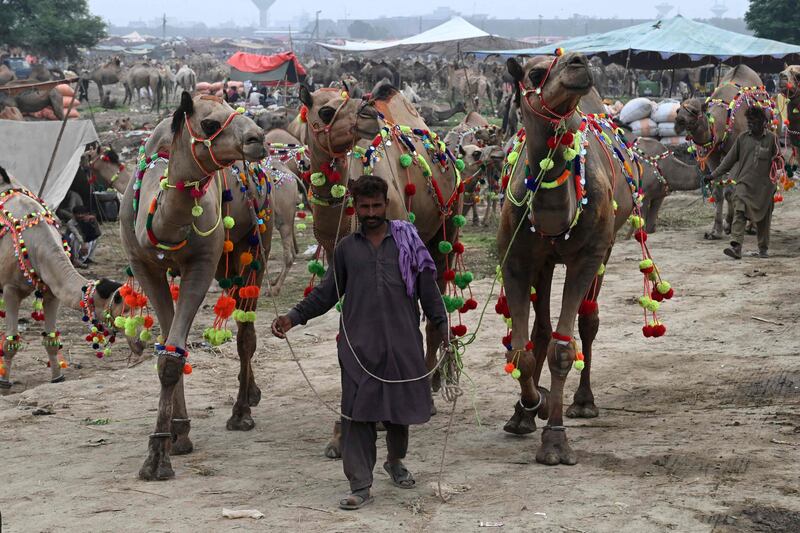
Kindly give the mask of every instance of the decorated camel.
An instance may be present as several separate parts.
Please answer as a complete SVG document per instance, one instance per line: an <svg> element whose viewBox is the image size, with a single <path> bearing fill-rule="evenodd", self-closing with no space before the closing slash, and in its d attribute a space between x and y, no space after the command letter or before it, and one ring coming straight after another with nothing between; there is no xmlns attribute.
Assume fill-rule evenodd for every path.
<svg viewBox="0 0 800 533"><path fill-rule="evenodd" d="M269 251L272 221L266 212L269 186L263 173L251 172L247 161L260 161L265 155L263 132L249 119L239 114L219 98L212 96L191 96L183 91L179 106L172 118L162 122L141 150L135 178L125 192L121 209L121 237L133 273L155 310L163 337L156 345L157 365L161 389L155 431L149 436L149 454L138 474L144 480L167 479L174 476L169 454L187 454L194 448L189 437L190 425L184 397L184 375L191 372L186 347L191 326L212 282L216 277L222 292L214 307L216 319L204 335L213 345L223 342L233 335L226 325L231 316L237 323L236 343L241 364L238 395L226 427L230 430L250 430L255 426L249 410L260 401L260 391L255 383L251 361L256 348L255 309ZM180 289L173 289L167 281L167 271L180 274ZM220 171L229 166L238 166L235 179Z"/></svg>
<svg viewBox="0 0 800 533"><path fill-rule="evenodd" d="M508 181L498 236L503 291L495 309L504 315L510 330L502 340L507 350L506 371L519 381L521 397L504 429L515 434L527 434L536 430L535 416L547 421L535 460L548 465L577 463L577 457L569 445L563 421L563 392L565 380L573 364L581 373L580 383L566 415L573 417L594 417L598 414L590 384L592 344L599 327L597 298L616 232L634 210L638 200L639 166L617 128L601 114L592 114L592 101L580 101L592 90L592 78L585 56L574 53L552 57L535 57L522 66L511 58L506 64L515 81L524 125L507 160L503 180ZM671 297L643 243L640 269L644 272L647 294L638 300L653 321L644 325L645 336L659 336L666 330L655 315L659 299ZM554 265L567 265L561 307L556 328L552 330L550 315L550 296ZM546 360L551 374L550 392L539 386L540 373ZM641 218L634 213L629 220L638 227L637 240L646 241ZM578 352L574 334L576 315L583 353ZM528 329L531 304L535 311L534 329Z"/></svg>
<svg viewBox="0 0 800 533"><path fill-rule="evenodd" d="M449 108L444 108L441 106L425 102L420 103L413 107L415 107L422 120L424 120L426 124L439 124L447 120L456 114L465 112L466 110L464 103L459 101L456 104Z"/></svg>
<svg viewBox="0 0 800 533"><path fill-rule="evenodd" d="M473 276L454 272L462 262L463 245L458 242L458 227L463 225L458 169L465 164L455 159L401 93L390 85L384 85L366 101L349 98L348 93L324 88L311 93L301 86L300 97L306 109L301 113L307 129L308 154L311 161L311 188L309 194L314 216L314 234L329 259L337 242L356 228L354 210L346 197L346 183L368 173L382 177L389 182L387 218L392 219L412 220L435 261L439 275L439 283L448 311L475 309L478 303L462 294ZM426 358L429 369L434 368L441 339L435 327L428 324L426 328ZM337 431L326 449L326 456L335 457L340 454ZM466 334L466 325L450 325L454 336ZM434 388L438 387L436 374L434 374ZM457 291L454 282L459 284Z"/></svg>
<svg viewBox="0 0 800 533"><path fill-rule="evenodd" d="M488 121L477 112L471 111L465 115L460 123L450 130L445 137L444 141L448 148L453 152L457 151L460 145L472 144L482 146L501 145L502 141L500 129L496 126L490 125Z"/></svg>
<svg viewBox="0 0 800 533"><path fill-rule="evenodd" d="M13 360L22 343L18 328L20 303L31 294L35 295L32 320L43 322L42 340L51 372L51 382L56 383L66 380L62 370L68 365L61 355L61 337L56 327L57 311L62 304L81 312L89 330L87 339L100 358L110 354L109 344L114 342L114 333L110 330L112 321L119 311L122 301L117 290L121 284L105 279L97 281L86 279L74 269L69 258L68 246L59 232L57 218L42 202L26 189L12 184L6 171L0 166L0 272L0 285L6 330L2 340L0 367L0 391L12 388L11 370Z"/></svg>
<svg viewBox="0 0 800 533"><path fill-rule="evenodd" d="M478 205L481 199L481 192L484 192L485 207L482 225L487 226L490 220L497 218L497 207L499 196L499 175L505 156L503 149L499 145L480 146L473 144L458 145L456 153L465 162L465 167L462 173L464 192L462 215L467 218L472 212L472 225L477 226L480 221L478 210Z"/></svg>
<svg viewBox="0 0 800 533"><path fill-rule="evenodd" d="M635 140L632 148L643 164L642 183L643 199L641 209L641 215L645 221L645 229L647 233L655 233L658 214L664 199L672 192L698 190L702 184L702 179L705 174L696 163L690 164L680 160L671 149L654 139L641 137ZM631 226L630 236L634 230Z"/></svg>
<svg viewBox="0 0 800 533"><path fill-rule="evenodd" d="M675 123L677 132L687 132L687 139L693 143L700 169L714 171L733 146L737 137L748 129L744 114L747 108L753 105L772 108L774 104L764 89L760 77L750 68L745 65L738 65L722 78L721 83L708 99L692 98L683 101L679 107ZM733 214L732 199L733 183L729 180L713 186L712 197L716 208L713 228L704 235L708 239L721 239L723 233L729 233ZM727 203L727 210L723 218L723 203Z"/></svg>

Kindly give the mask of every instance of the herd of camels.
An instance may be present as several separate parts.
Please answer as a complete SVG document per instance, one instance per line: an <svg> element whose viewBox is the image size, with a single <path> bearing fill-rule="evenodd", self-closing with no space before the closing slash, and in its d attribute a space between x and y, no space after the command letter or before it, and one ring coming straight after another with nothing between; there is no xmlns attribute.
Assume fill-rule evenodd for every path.
<svg viewBox="0 0 800 533"><path fill-rule="evenodd" d="M586 58L576 52L507 63L524 127L505 144L497 129L474 111L440 142L402 93L389 84L360 99L340 88L300 89L303 110L286 129L266 132L219 97L182 92L175 114L158 124L144 145L133 168L124 167L112 149L99 149L84 155L93 173L121 193L121 242L130 263L128 281L87 280L72 267L52 213L34 196L19 188L3 170L0 188L0 257L6 328L0 372L0 388L11 389L11 364L20 345L18 323L20 302L33 293L43 309L44 342L54 383L64 379L55 319L59 304L77 309L89 329L87 339L101 358L122 329L133 353L141 354L156 320L161 333L155 347L161 389L155 426L139 477L147 481L174 478L169 456L193 451L184 388L192 363L186 348L191 327L212 282L222 290L214 308L216 319L206 336L212 343L234 337L240 362L239 391L226 429L244 431L254 428L251 410L262 398L250 361L256 349L255 303L261 293L279 290L297 251L293 230L301 174L308 180L314 235L327 257L337 240L356 229L345 186L367 171L390 180L389 219L411 219L438 266L440 288L456 317L465 300L456 298L467 283L453 284L452 268L463 248L459 240L464 210L472 209L477 224L476 186L497 192L488 198L484 223L500 205L497 241L502 293L495 309L507 318L506 370L518 380L521 394L504 429L519 435L536 431L536 418L546 421L536 459L544 465L576 464L562 417L598 417L591 385L592 345L600 325L597 302L605 268L618 231L629 221L638 241L654 231L659 208L669 191L699 189L703 173L697 165L650 138L630 142L605 114ZM711 154L704 163L715 169L744 127L743 113L754 102L746 97L731 119L716 115L722 106L707 109L703 99L688 99L680 106L679 121L695 143ZM644 245L641 267L648 290L639 301L654 321L644 324L652 334L660 327L654 303L672 296ZM737 88L761 86L757 73L741 65L724 78L712 97L727 102L741 93ZM549 315L554 265L566 265L561 308L554 329ZM266 269L274 227L280 231L284 254L283 271L271 282ZM792 108L800 108L799 67L788 67L781 75L781 87ZM293 161L265 160L274 147L302 147L310 169L305 174ZM564 407L564 383L572 367L580 371L580 383L570 406ZM427 363L433 369L441 339L427 327ZM790 113L786 126L792 145L800 143L800 114ZM712 236L719 237L725 231L722 208L725 191L720 190ZM546 362L550 373L549 389L539 383ZM326 451L338 455L336 435ZM466 328L453 327L453 337L463 336ZM156 317L136 311L152 307ZM98 85L112 81L98 74ZM235 322L235 334L226 327Z"/></svg>

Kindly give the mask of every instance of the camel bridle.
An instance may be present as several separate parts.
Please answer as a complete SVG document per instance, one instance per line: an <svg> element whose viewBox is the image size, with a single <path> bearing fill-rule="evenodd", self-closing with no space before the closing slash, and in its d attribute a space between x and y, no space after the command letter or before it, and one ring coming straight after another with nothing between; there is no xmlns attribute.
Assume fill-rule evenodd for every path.
<svg viewBox="0 0 800 533"><path fill-rule="evenodd" d="M99 154L88 161L87 167L89 170L92 178L91 183L96 182L96 172L95 165L101 160L113 164L107 154L108 150L102 150ZM112 183L114 183L118 177L120 172L124 171L126 167L123 163L118 163L118 172L113 175L109 180Z"/></svg>
<svg viewBox="0 0 800 533"><path fill-rule="evenodd" d="M560 56L556 55L551 62L547 69L543 78L536 87L529 88L525 87L523 81L519 81L518 84L521 96L533 114L549 122L555 126L568 119L575 113L577 106L573 107L565 113L561 114L557 112L548 105L543 96L542 90L548 79L553 69L558 62ZM530 96L532 94L538 97L538 103L541 109L537 110L531 102Z"/></svg>
<svg viewBox="0 0 800 533"><path fill-rule="evenodd" d="M342 152L335 152L332 146L331 133L333 127L340 113L349 102L350 98L348 93L343 92L344 97L342 102L336 109L329 123L321 125L317 122L307 122L316 143L323 151L327 155L333 159L341 158L349 152L349 147ZM352 140L350 146L356 143L356 131L358 119L358 113L364 108L359 108L354 123L349 130ZM326 143L323 143L320 138L322 134L325 134Z"/></svg>
<svg viewBox="0 0 800 533"><path fill-rule="evenodd" d="M233 111L219 129L211 135L205 138L198 136L193 130L190 123L188 115L184 117L186 126L191 138L191 151L194 161L203 172L205 177L210 176L214 171L230 166L219 162L212 149L213 142L232 122L234 118L239 114L235 111ZM209 170L205 166L198 157L197 152L197 144L201 144L205 146L212 160L217 167Z"/></svg>

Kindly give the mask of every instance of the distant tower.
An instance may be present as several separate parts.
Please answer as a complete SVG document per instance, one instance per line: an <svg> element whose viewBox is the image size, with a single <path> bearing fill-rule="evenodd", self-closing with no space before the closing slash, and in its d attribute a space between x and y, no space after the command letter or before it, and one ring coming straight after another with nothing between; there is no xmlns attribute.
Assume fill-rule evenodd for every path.
<svg viewBox="0 0 800 533"><path fill-rule="evenodd" d="M268 26L268 12L270 8L276 0L252 0L253 4L255 4L259 11L259 27L265 30Z"/></svg>
<svg viewBox="0 0 800 533"><path fill-rule="evenodd" d="M728 10L725 4L724 0L716 0L714 4L711 9L712 13L713 13L715 18L721 18Z"/></svg>
<svg viewBox="0 0 800 533"><path fill-rule="evenodd" d="M662 19L666 18L669 13L673 10L673 6L668 3L664 2L654 6L657 11L657 18Z"/></svg>

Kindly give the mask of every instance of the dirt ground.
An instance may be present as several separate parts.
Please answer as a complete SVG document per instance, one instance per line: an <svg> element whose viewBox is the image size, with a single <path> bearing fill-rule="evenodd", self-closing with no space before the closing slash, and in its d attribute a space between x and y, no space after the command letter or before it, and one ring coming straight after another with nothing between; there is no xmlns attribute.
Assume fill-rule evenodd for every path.
<svg viewBox="0 0 800 533"><path fill-rule="evenodd" d="M712 213L695 195L675 195L666 200L665 226L648 241L661 269L676 290L675 298L663 306L667 335L660 339L644 339L635 298L641 286L636 242L620 241L614 251L600 300L602 326L595 346L594 391L601 416L592 420L566 420L569 438L580 459L577 466L545 467L534 462L541 431L526 437L513 437L501 431L519 394L517 384L503 372L502 323L493 312L494 295L477 340L465 354L464 396L457 402L442 480L456 493L444 504L433 493L451 406L436 397L440 413L424 426L412 428L408 464L419 482L413 491L394 488L379 465L375 471L374 504L358 512L339 511L336 504L348 488L339 463L321 455L335 417L313 397L283 342L268 336L268 325L273 317L270 298L262 298L258 320L259 346L253 366L264 397L252 413L257 425L248 434L224 430L237 389L238 364L233 343L213 351L199 344L217 294L210 294L192 329L194 371L185 386L195 452L172 458L175 480L147 483L136 479L154 423L159 386L152 360L126 369L126 348L118 344L111 360L97 360L82 338L84 331L77 313L62 310L61 324L71 365L65 383L51 385L37 331L22 332L29 342L15 359L13 378L19 382L0 402L3 485L0 495L3 531L225 531L229 530L320 531L470 531L679 532L800 531L800 373L798 355L797 261L800 254L800 198L791 192L775 213L770 260L748 258L736 263L722 255L723 244L701 239ZM334 340L339 315L335 311L292 333L293 345L321 395L332 404L338 403L339 379ZM105 225L96 268L85 275L121 277L125 262L114 225ZM492 232L466 227L467 259L485 274L493 269ZM304 261L297 262L278 304L282 311L298 298L307 279ZM260 510L265 518L230 520L222 517L222 508ZM472 284L482 305L486 300L492 280L484 278ZM579 380L574 370L567 381L567 404ZM466 321L473 329L479 312L469 312ZM281 248L275 244L272 253L276 268ZM553 307L558 310L560 295L554 289ZM755 237L748 237L745 248L752 251ZM310 241L307 235L301 238L301 251ZM36 407L53 414L36 416Z"/></svg>

